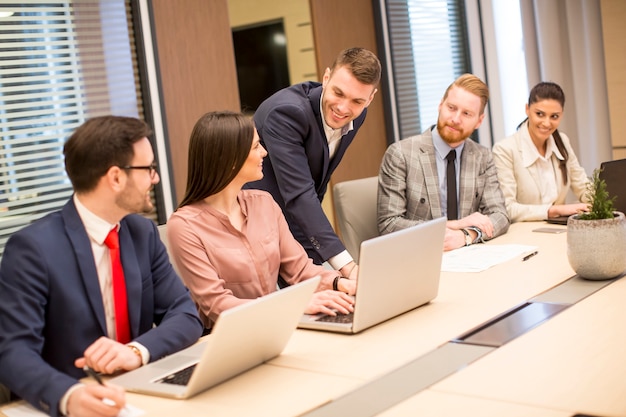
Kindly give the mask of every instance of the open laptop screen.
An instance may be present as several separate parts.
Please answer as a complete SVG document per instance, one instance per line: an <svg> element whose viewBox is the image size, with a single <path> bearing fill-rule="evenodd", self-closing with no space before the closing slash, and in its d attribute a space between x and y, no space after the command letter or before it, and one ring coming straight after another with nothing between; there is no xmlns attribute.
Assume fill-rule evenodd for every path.
<svg viewBox="0 0 626 417"><path fill-rule="evenodd" d="M609 195L617 197L614 204L615 210L626 213L626 159L619 159L621 160L607 161L602 163L600 167L601 171L599 175L601 179L605 181Z"/></svg>

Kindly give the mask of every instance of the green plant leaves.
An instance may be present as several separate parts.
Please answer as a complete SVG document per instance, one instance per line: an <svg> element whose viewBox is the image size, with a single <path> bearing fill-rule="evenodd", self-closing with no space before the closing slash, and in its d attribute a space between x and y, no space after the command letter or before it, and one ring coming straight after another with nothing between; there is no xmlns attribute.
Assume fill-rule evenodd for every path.
<svg viewBox="0 0 626 417"><path fill-rule="evenodd" d="M587 213L583 213L578 216L579 219L584 220L613 219L613 216L615 196L610 197L606 187L605 181L599 178L600 169L595 169L593 175L590 179L591 181L587 186L586 196L590 204L590 211Z"/></svg>

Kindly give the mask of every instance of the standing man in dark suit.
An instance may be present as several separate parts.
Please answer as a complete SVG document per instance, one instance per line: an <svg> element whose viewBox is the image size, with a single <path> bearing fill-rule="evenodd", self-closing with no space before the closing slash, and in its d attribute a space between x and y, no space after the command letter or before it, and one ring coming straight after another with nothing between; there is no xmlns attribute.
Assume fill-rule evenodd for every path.
<svg viewBox="0 0 626 417"><path fill-rule="evenodd" d="M464 74L455 80L445 92L440 104L437 124L419 135L404 139L389 146L384 156L379 175L378 204L378 227L381 234L390 233L437 217L448 216L448 221L443 250L450 250L496 237L506 232L510 223L497 176L495 164L490 150L468 138L481 125L489 95L488 87L477 77L471 74Z"/></svg>
<svg viewBox="0 0 626 417"><path fill-rule="evenodd" d="M66 171L76 192L62 210L51 214L12 235L6 246L0 269L0 383L4 384L15 394L50 415L91 416L116 416L125 405L124 389L110 385L82 384L77 380L85 376L83 367L88 366L97 372L109 374L119 370L131 370L191 345L202 334L202 326L188 292L173 269L154 223L135 213L152 211L150 191L159 180L149 137L152 133L145 123L135 118L108 116L89 120L76 130L64 146ZM119 235L119 249L109 249L109 235ZM113 293L124 287L127 303L118 303L119 297Z"/></svg>
<svg viewBox="0 0 626 417"><path fill-rule="evenodd" d="M292 233L303 246L314 262L320 264L326 261L346 277L355 278L357 273L356 265L335 233L321 206L330 178L365 119L368 107L375 95L381 74L380 62L372 52L362 48L350 48L341 52L331 67L326 69L321 83L307 82L288 87L274 94L261 104L254 115L254 121L263 145L269 153L263 165L264 179L248 184L247 188L258 188L270 192L283 210Z"/></svg>

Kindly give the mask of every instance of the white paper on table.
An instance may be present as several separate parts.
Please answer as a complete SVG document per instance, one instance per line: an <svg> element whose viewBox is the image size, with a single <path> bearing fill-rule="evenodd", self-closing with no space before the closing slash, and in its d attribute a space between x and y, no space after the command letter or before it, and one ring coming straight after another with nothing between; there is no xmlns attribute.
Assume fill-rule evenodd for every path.
<svg viewBox="0 0 626 417"><path fill-rule="evenodd" d="M48 417L48 415L38 410L31 405L25 402L17 406L4 409L1 411L8 417ZM121 411L118 417L136 417L145 414L145 411L129 404L126 404L125 408Z"/></svg>
<svg viewBox="0 0 626 417"><path fill-rule="evenodd" d="M489 268L517 257L522 261L523 257L538 250L537 246L516 244L489 245L479 244L464 247L444 253L443 255L441 271L448 272L480 272Z"/></svg>

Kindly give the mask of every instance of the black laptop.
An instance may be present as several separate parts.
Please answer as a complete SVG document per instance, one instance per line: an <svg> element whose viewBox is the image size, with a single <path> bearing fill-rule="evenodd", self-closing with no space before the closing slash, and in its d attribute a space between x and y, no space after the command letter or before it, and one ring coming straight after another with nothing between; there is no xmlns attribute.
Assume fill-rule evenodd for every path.
<svg viewBox="0 0 626 417"><path fill-rule="evenodd" d="M621 159L619 160L615 160L602 162L600 166L600 171L599 175L600 179L605 181L609 195L612 197L616 197L614 201L614 210L626 213L626 159ZM546 222L553 224L566 225L569 216L562 216L558 217L545 219Z"/></svg>
<svg viewBox="0 0 626 417"><path fill-rule="evenodd" d="M562 225L567 225L567 222L569 218L569 216L560 216L556 217L548 218L544 219L547 223L551 224Z"/></svg>
<svg viewBox="0 0 626 417"><path fill-rule="evenodd" d="M611 197L615 196L614 205L614 210L626 213L626 159L601 162L601 170L599 174L600 179L604 180L606 184L608 193Z"/></svg>

